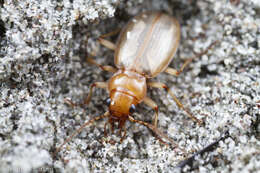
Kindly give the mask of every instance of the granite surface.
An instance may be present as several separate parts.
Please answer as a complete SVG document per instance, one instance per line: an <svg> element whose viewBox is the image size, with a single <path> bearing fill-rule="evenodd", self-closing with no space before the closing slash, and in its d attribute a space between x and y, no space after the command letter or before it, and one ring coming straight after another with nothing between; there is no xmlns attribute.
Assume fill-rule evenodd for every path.
<svg viewBox="0 0 260 173"><path fill-rule="evenodd" d="M119 172L179 172L176 166L179 162L186 159L216 140L227 130L230 136L219 143L215 150L196 158L198 162L196 167L191 170L187 167L182 171L191 172L260 172L260 18L260 0L165 0L161 1L151 0L103 0L89 1L83 0L43 1L27 0L21 1L8 0L0 2L0 137L0 172ZM179 109L171 97L163 90L149 89L148 94L159 106L159 129L175 141L182 150L162 145L146 127L128 122L126 139L122 143L118 142L120 138L115 134L104 137L104 126L106 119L95 122L92 126L86 127L79 135L75 137L58 153L53 152L71 134L85 122L105 112L107 108L103 101L109 96L105 90L96 89L90 104L84 107L73 107L67 104L65 99L69 99L76 103L80 103L89 91L90 84L96 81L107 81L112 74L86 63L86 54L96 54L95 59L100 64L113 65L113 52L103 47L97 42L97 38L101 35L123 27L131 17L143 11L160 10L176 17L181 25L181 42L177 53L169 66L179 69L185 60L206 49L212 42L219 41L206 54L193 60L180 76L176 77L163 73L151 80L166 83L188 109L205 123L200 126L191 120L183 110ZM152 123L153 110L141 103L133 117ZM111 41L115 42L117 37L111 37ZM116 144L109 143L112 139Z"/></svg>

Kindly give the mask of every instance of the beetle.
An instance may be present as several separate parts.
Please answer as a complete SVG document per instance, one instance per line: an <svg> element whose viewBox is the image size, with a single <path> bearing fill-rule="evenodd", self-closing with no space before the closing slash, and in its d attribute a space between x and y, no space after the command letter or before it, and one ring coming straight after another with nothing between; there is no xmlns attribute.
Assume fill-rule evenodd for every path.
<svg viewBox="0 0 260 173"><path fill-rule="evenodd" d="M180 40L180 25L175 18L161 12L144 12L131 19L121 31L118 40L115 44L105 39L104 38L113 34L108 34L105 36L99 38L99 42L106 47L115 51L114 58L115 68L111 66L104 66L99 64L92 58L87 58L88 62L97 66L106 71L113 72L113 75L108 82L96 82L91 85L89 93L83 104L88 104L92 96L93 90L95 88L102 88L107 89L109 93L109 98L106 100L109 110L102 115L95 117L84 124L69 137L64 142L59 148L58 151L77 134L83 130L83 128L102 118L108 117L108 121L105 123L104 130L106 136L106 128L107 124L110 124L113 133L115 123L118 123L119 132L121 137L121 142L125 137L126 133L125 122L128 120L135 123L138 123L147 127L155 133L161 142L160 136L167 139L173 144L174 142L163 133L157 129L158 113L158 106L152 99L146 96L147 91L147 87L151 87L155 88L164 89L172 96L178 107L184 110L191 119L201 124L201 120L199 120L189 112L177 98L173 92L164 84L159 82L147 82L148 78L153 78L162 72L177 76L181 73L186 66L191 62L193 58L187 59L179 70L168 67L177 50ZM132 117L137 105L142 102L154 109L155 113L152 124L139 120L137 120ZM195 56L200 56L206 53L213 45L212 43L205 51ZM124 135L121 134L122 129L124 130ZM75 104L68 100L73 106Z"/></svg>

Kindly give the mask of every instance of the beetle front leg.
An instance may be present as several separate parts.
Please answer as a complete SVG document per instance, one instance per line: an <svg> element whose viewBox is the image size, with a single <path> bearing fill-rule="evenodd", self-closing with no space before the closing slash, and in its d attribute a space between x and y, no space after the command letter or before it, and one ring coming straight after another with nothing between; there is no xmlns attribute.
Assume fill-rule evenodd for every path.
<svg viewBox="0 0 260 173"><path fill-rule="evenodd" d="M73 137L81 132L85 127L94 123L94 122L109 116L109 114L110 116L109 111L106 112L102 115L95 117L86 122L82 125L67 138L56 150L55 153L58 153L66 143L70 142Z"/></svg>
<svg viewBox="0 0 260 173"><path fill-rule="evenodd" d="M175 95L165 84L158 82L151 82L147 83L148 86L161 89L165 89L171 96L179 108L185 111L186 113L191 119L199 124L203 123L202 122L202 121L198 119L193 115L192 114L188 109L183 106L183 105L178 99Z"/></svg>
<svg viewBox="0 0 260 173"><path fill-rule="evenodd" d="M105 82L96 82L92 84L90 88L90 91L88 95L84 100L83 103L78 103L80 104L74 103L70 100L68 99L64 99L66 100L64 101L73 107L78 106L82 106L86 105L90 102L92 95L94 87L96 87L106 89L107 87L107 83Z"/></svg>
<svg viewBox="0 0 260 173"><path fill-rule="evenodd" d="M149 97L145 97L143 101L144 101L145 104L154 109L155 113L154 118L154 123L153 123L155 127L157 127L158 119L158 107L156 103L151 99Z"/></svg>
<svg viewBox="0 0 260 173"><path fill-rule="evenodd" d="M126 136L126 128L125 124L121 129L120 127L119 133L121 137L120 142L121 143L122 143ZM122 129L123 127L123 136L122 133Z"/></svg>
<svg viewBox="0 0 260 173"><path fill-rule="evenodd" d="M133 117L129 115L128 119L132 122L140 124L147 127L149 129L153 132L154 132L155 135L158 140L163 144L167 146L169 146L168 143L161 139L163 138L167 140L174 148L178 148L179 149L183 152L186 153L186 151L178 146L178 144L177 144L170 138L165 134L158 129L158 128L151 124L143 121L134 119Z"/></svg>
<svg viewBox="0 0 260 173"><path fill-rule="evenodd" d="M92 95L94 87L96 87L106 89L107 87L107 83L105 82L96 82L92 84L90 88L90 91L88 95L84 100L84 104L88 104L90 102Z"/></svg>
<svg viewBox="0 0 260 173"><path fill-rule="evenodd" d="M107 132L106 128L108 123L107 121L104 125L104 136L107 137Z"/></svg>

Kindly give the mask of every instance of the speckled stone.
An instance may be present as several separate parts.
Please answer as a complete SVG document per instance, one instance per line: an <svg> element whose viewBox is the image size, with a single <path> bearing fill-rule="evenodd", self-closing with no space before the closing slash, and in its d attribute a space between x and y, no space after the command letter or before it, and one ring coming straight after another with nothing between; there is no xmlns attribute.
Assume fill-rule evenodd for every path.
<svg viewBox="0 0 260 173"><path fill-rule="evenodd" d="M175 167L178 163L217 139L227 130L232 137L221 142L216 150L203 157L198 157L200 166L192 172L260 172L260 128L259 124L260 82L260 21L259 14L260 0L243 0L237 1L217 0L199 0L195 1L167 0L160 1L152 0L129 1L109 0L102 0L90 1L82 0L72 1L68 0L60 1L21 1L7 0L0 4L0 126L0 172L54 172L95 172L179 172ZM127 123L127 135L123 143L117 142L121 139L115 134L104 137L103 128L106 120L101 120L88 127L84 131L74 138L58 153L52 153L63 141L86 121L105 112L107 108L103 102L108 96L105 90L96 89L91 103L83 108L69 106L64 99L69 99L76 103L80 102L89 91L89 86L96 81L105 81L109 79L110 74L86 63L85 59L87 52L96 54L95 58L99 63L113 65L113 52L103 47L96 42L98 37L115 29L123 27L131 16L147 10L160 10L175 16L180 21L182 36L180 46L177 53L170 66L179 69L185 60L204 50L215 41L219 42L203 56L195 58L178 78L165 74L161 74L153 80L166 83L188 109L198 118L203 120L204 124L200 126L194 122L181 110L177 106L170 95L161 90L149 90L148 95L159 105L159 129L176 141L179 147L185 150L175 149L161 145L149 130L136 124ZM152 123L153 110L141 104L138 108L134 117ZM110 144L109 140L117 141L114 145Z"/></svg>

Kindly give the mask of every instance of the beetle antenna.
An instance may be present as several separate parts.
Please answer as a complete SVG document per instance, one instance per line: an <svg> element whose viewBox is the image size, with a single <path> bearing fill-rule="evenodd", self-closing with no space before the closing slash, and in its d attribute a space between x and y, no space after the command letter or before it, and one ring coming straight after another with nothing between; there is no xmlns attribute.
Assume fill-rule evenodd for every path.
<svg viewBox="0 0 260 173"><path fill-rule="evenodd" d="M162 137L170 142L170 143L173 147L181 149L185 154L186 152L186 151L178 146L178 144L177 144L170 138L165 134L162 132L157 128L153 125L149 123L139 120L134 119L132 116L129 116L129 120L132 122L140 124L145 126L154 132L158 140L162 143L168 146L168 144L160 138Z"/></svg>
<svg viewBox="0 0 260 173"><path fill-rule="evenodd" d="M78 134L87 126L94 123L96 121L109 116L109 114L110 116L109 111L106 112L102 115L95 117L85 123L70 136L64 141L60 147L56 149L56 153L57 153L61 150L64 145L70 141L71 141L71 140L74 136Z"/></svg>

